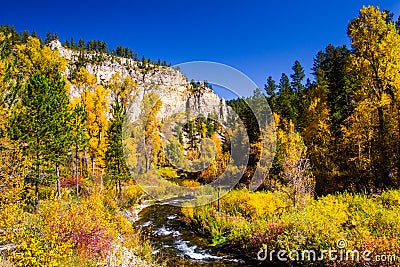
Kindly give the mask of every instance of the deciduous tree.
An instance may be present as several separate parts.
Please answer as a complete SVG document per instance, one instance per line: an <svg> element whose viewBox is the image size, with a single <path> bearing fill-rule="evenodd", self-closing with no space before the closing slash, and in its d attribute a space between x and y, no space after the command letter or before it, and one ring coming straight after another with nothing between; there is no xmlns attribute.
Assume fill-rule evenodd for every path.
<svg viewBox="0 0 400 267"><path fill-rule="evenodd" d="M394 106L398 111L400 82L400 37L394 23L387 20L387 12L381 12L379 8L370 6L361 9L358 17L351 21L348 27L348 34L351 39L351 43L354 50L354 54L350 56L351 68L357 76L357 83L355 95L357 102L366 104L373 107L371 112L376 114L376 121L372 151L373 155L373 165L377 179L375 184L392 185L393 183L390 174L392 170L390 161L392 157L389 152L390 144L390 137L395 133L390 133L388 123L390 115L390 108ZM399 138L396 144L397 147L400 143ZM354 116L358 116L355 110ZM400 130L400 123L398 127Z"/></svg>
<svg viewBox="0 0 400 267"><path fill-rule="evenodd" d="M96 170L96 164L100 171L102 174L104 155L105 157L106 145L106 133L108 125L108 121L106 115L107 110L108 112L108 99L109 91L100 85L97 85L94 92L87 92L86 97L85 104L85 108L87 115L87 122L86 131L88 138L88 149L91 161L91 174L95 176Z"/></svg>

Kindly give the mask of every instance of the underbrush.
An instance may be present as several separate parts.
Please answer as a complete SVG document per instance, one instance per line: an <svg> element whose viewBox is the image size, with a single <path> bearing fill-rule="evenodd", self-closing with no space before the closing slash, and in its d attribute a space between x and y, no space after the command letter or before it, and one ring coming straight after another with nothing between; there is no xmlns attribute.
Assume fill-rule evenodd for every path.
<svg viewBox="0 0 400 267"><path fill-rule="evenodd" d="M285 201L285 195L279 192L263 192L249 193L246 189L232 191L220 200L220 212L217 203L194 208L184 208L183 213L197 230L206 235L210 235L212 239L212 245L219 245L223 243L241 250L243 254L252 255L255 259L259 250L276 251L283 250L287 252L296 251L300 253L306 250L314 250L317 254L322 251L332 249L347 251L358 250L359 254L358 260L352 257L332 260L328 256L319 261L310 258L294 257L287 259L286 265L333 266L397 266L394 262L383 262L377 261L379 256L385 255L387 259L393 259L393 255L400 257L400 190L385 191L381 196L374 198L359 194L350 194L346 193L322 197L316 200L309 200L307 205L301 209L294 209L289 202ZM362 256L363 251L372 251L365 260ZM271 260L278 262L276 255Z"/></svg>
<svg viewBox="0 0 400 267"><path fill-rule="evenodd" d="M0 224L0 246L11 245L10 248L0 252L0 258L2 263L8 262L14 266L118 266L123 263L133 266L143 263L150 266L155 264L151 256L152 249L149 243L132 225L118 210L137 203L139 189L132 185L124 189L122 201L112 197L112 193L97 190L89 196L71 200L55 200L49 199L41 201L38 210L34 212L28 212L23 209L21 203L3 205L0 213L1 217Z"/></svg>

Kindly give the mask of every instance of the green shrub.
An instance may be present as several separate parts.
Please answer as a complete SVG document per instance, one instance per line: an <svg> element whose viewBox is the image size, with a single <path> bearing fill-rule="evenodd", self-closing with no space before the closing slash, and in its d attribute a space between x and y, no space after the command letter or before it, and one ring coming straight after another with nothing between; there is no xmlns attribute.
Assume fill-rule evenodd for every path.
<svg viewBox="0 0 400 267"><path fill-rule="evenodd" d="M357 250L361 253L366 250L372 251L371 259L377 255L400 255L400 190L385 191L380 197L372 198L365 195L344 193L335 195L328 195L315 200L310 200L304 208L294 210L281 192L261 192L251 193L246 190L241 190L234 190L220 200L220 212L217 211L217 204L193 208L184 208L184 214L196 229L210 236L214 245L218 245L225 242L241 247L243 251L254 256L261 249L267 246L269 250L303 251L312 249L318 252L332 248L336 250L338 240L346 240L346 250ZM354 266L355 262L351 261L332 261L326 260L316 265L334 266ZM361 261L359 266L376 266L369 262ZM315 265L311 260L299 263L303 265Z"/></svg>

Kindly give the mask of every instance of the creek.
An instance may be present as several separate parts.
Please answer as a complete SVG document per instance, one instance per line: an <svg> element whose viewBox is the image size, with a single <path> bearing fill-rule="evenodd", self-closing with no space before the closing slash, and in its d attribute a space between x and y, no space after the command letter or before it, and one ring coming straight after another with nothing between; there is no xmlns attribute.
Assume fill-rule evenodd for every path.
<svg viewBox="0 0 400 267"><path fill-rule="evenodd" d="M190 226L184 218L180 207L175 205L185 199L177 198L159 202L147 207L140 211L138 220L134 224L136 228L140 228L143 232L147 233L154 248L153 254L162 261L167 263L167 266L257 266L261 266L257 260L236 255L238 253L229 252L229 249L222 249L219 247L211 246L212 240L208 237L203 236L193 229Z"/></svg>

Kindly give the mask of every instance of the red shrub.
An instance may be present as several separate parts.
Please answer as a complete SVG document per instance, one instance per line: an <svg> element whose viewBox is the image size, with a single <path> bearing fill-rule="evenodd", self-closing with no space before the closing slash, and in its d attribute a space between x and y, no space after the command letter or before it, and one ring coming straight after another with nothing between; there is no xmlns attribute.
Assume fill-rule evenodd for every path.
<svg viewBox="0 0 400 267"><path fill-rule="evenodd" d="M96 258L105 258L110 251L111 243L111 237L106 231L106 229L102 228L94 227L90 232L84 229L80 229L73 232L70 239L74 242L78 249L85 253L86 255L90 255Z"/></svg>
<svg viewBox="0 0 400 267"><path fill-rule="evenodd" d="M62 176L60 177L61 183L61 187L66 188L74 188L76 185L76 177L74 176L62 177ZM83 179L81 175L79 175L78 178L78 185L81 186L81 184L83 181Z"/></svg>

